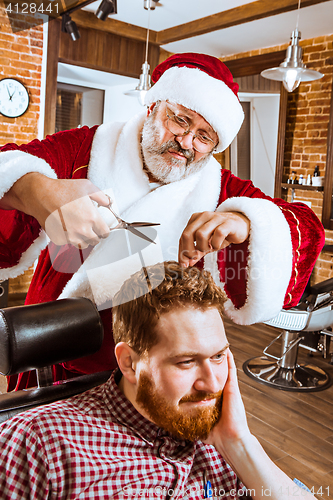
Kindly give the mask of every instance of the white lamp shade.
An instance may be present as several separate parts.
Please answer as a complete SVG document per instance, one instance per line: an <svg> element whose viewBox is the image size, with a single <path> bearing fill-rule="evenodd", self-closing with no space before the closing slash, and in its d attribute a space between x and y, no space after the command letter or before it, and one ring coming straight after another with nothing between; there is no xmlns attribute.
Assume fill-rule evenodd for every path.
<svg viewBox="0 0 333 500"><path fill-rule="evenodd" d="M296 88L297 88L301 81L311 81L319 79L324 75L317 71L309 69L305 67L284 67L280 66L278 67L272 68L262 71L261 75L265 78L278 81L282 81L287 91L291 92Z"/></svg>
<svg viewBox="0 0 333 500"><path fill-rule="evenodd" d="M299 44L299 42L301 35L297 28L291 33L291 43L287 48L285 60L279 66L262 71L261 74L265 78L278 81L282 81L284 86L288 92L291 92L297 88L301 81L311 81L319 79L324 75L317 71L306 68L302 59L302 49Z"/></svg>
<svg viewBox="0 0 333 500"><path fill-rule="evenodd" d="M147 92L151 87L150 67L146 60L146 62L142 64L142 72L140 76L139 84L138 85L135 89L124 92L125 95L133 97L137 97L139 101L142 106L144 105L144 99Z"/></svg>

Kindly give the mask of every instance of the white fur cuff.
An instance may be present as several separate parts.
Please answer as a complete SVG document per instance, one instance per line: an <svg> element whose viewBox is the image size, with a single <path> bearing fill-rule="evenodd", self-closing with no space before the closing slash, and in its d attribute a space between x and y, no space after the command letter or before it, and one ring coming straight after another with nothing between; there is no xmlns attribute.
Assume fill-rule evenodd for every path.
<svg viewBox="0 0 333 500"><path fill-rule="evenodd" d="M54 171L46 161L37 157L21 151L16 150L14 151L8 151L0 153L0 199L12 187L15 182L26 174L32 172L37 172L51 178L56 179L57 177Z"/></svg>
<svg viewBox="0 0 333 500"><path fill-rule="evenodd" d="M39 235L30 246L21 256L20 260L17 265L13 266L14 267L0 269L0 281L5 280L9 278L14 278L24 273L29 267L33 265L36 260L39 256L40 252L46 247L49 241L44 231L42 229Z"/></svg>
<svg viewBox="0 0 333 500"><path fill-rule="evenodd" d="M235 197L225 201L216 210L220 212L239 212L247 216L250 222L249 252L247 274L247 297L245 305L237 310L229 299L226 305L225 309L228 316L238 324L251 324L267 320L277 315L283 306L284 299L291 275L292 269L292 241L289 226L279 207L269 200L243 197Z"/></svg>

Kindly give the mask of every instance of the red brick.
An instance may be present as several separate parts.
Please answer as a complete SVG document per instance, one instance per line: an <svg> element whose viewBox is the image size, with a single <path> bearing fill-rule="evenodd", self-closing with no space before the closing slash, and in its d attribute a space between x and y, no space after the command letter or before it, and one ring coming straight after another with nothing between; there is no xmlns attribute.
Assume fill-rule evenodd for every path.
<svg viewBox="0 0 333 500"><path fill-rule="evenodd" d="M23 62L20 62L20 66L22 66L26 69L30 69L34 70L36 69L36 65L40 66L42 61L41 57L35 56L37 55L27 54L20 54L20 60Z"/></svg>
<svg viewBox="0 0 333 500"><path fill-rule="evenodd" d="M318 92L314 95L308 96L310 97L308 101L307 101L309 104L309 106L321 106L330 105L330 98L329 93L327 93L325 92L324 94L328 94L327 95L323 95L323 93L321 93L321 96Z"/></svg>
<svg viewBox="0 0 333 500"><path fill-rule="evenodd" d="M322 44L317 43L310 46L307 46L306 49L303 47L304 55L310 53L317 52L319 53L326 50L326 44L322 43Z"/></svg>
<svg viewBox="0 0 333 500"><path fill-rule="evenodd" d="M0 53L0 58L2 58L2 57L9 60L11 64L11 61L16 61L15 63L18 67L19 65L18 61L20 60L20 54L16 52L14 52L10 50L1 50ZM9 65L11 65L10 63Z"/></svg>

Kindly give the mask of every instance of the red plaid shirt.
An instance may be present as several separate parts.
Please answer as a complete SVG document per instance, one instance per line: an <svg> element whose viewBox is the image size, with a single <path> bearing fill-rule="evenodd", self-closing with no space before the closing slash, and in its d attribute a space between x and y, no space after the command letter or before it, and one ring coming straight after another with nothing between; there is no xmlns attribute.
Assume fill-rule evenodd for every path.
<svg viewBox="0 0 333 500"><path fill-rule="evenodd" d="M244 498L243 486L235 474L213 447L198 441L194 443L176 440L163 430L143 417L124 396L118 388L113 374L106 384L69 399L31 410L16 416L1 425L0 450L0 500L92 499L96 500L119 499L203 499L204 478L211 483L212 497L229 499Z"/></svg>

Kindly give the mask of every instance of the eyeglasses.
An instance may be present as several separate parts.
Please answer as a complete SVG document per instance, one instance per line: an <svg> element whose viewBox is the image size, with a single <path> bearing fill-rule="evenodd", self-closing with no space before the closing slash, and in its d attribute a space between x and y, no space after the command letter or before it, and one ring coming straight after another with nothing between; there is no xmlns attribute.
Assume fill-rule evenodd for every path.
<svg viewBox="0 0 333 500"><path fill-rule="evenodd" d="M190 129L190 124L182 117L176 114L170 109L166 107L166 111L167 119L166 126L171 133L176 136L187 136L190 132L193 136L192 143L194 148L197 152L204 153L211 153L217 145L207 134L203 133L194 134Z"/></svg>

